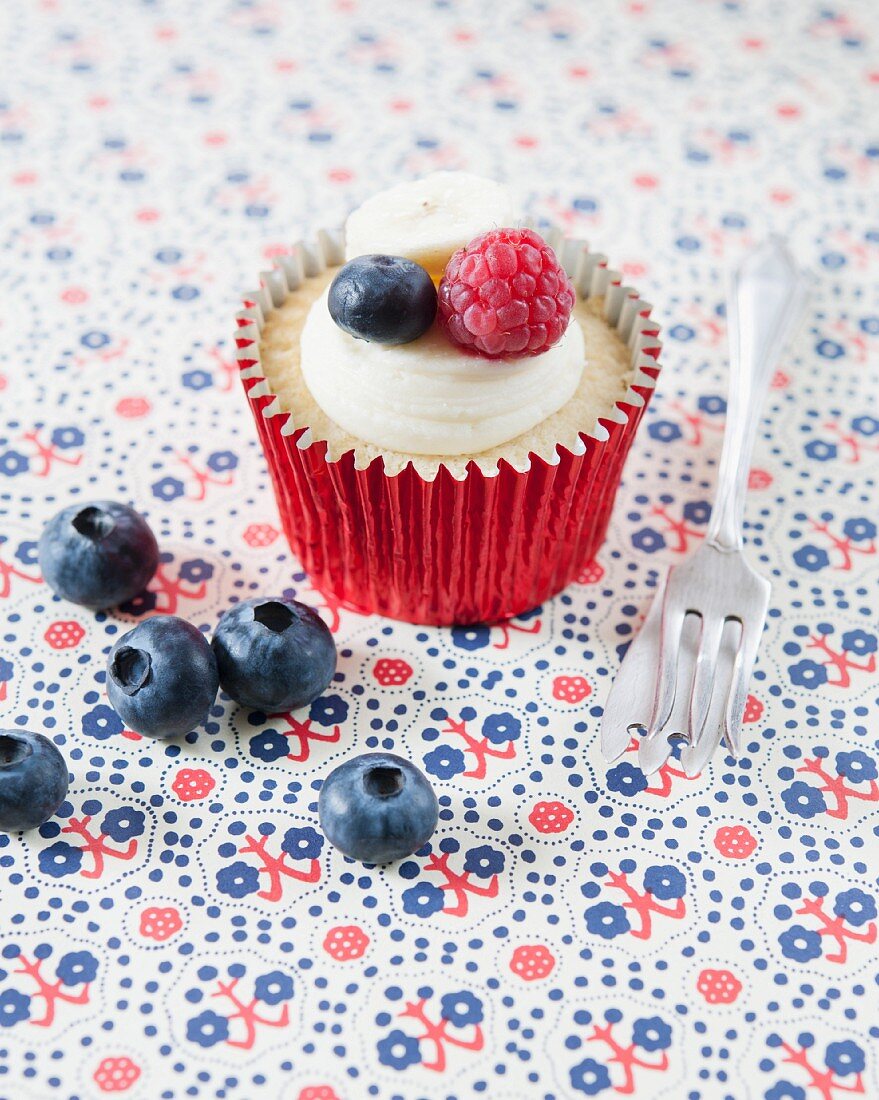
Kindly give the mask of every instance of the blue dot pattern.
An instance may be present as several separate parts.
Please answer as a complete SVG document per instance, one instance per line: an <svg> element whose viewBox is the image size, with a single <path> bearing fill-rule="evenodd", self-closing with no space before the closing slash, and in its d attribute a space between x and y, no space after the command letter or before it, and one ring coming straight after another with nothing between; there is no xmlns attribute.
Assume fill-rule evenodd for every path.
<svg viewBox="0 0 879 1100"><path fill-rule="evenodd" d="M45 732L68 757L73 782L58 815L27 837L0 835L0 1096L47 1098L358 1100L556 1100L613 1094L710 1100L824 1100L879 1095L876 1024L879 771L877 740L879 380L879 149L875 142L877 12L867 3L634 2L600 7L513 0L502 7L460 3L115 3L45 1L4 11L0 135L4 260L0 272L0 695L4 725ZM606 546L557 599L505 624L438 631L362 617L325 603L287 550L234 365L232 320L244 289L299 237L340 222L357 201L401 178L459 166L512 181L525 208L591 240L654 305L665 334L665 370L628 465ZM747 708L743 759L715 758L700 779L687 779L676 757L648 782L629 753L608 768L596 748L602 702L660 574L705 534L725 411L724 269L770 228L787 235L816 279L807 322L774 380L757 441L747 512L748 555L774 583L771 610ZM104 657L119 635L151 612L179 613L207 632L230 602L256 594L294 596L320 609L341 651L336 679L314 706L282 717L246 712L221 695L204 726L177 743L150 743L127 730L105 700ZM44 519L61 507L97 496L128 500L146 513L162 544L161 566L148 591L114 612L94 615L55 598L40 581L35 547ZM368 749L400 752L426 770L440 798L440 825L430 845L389 869L352 864L324 842L315 807L321 783L336 763Z"/></svg>

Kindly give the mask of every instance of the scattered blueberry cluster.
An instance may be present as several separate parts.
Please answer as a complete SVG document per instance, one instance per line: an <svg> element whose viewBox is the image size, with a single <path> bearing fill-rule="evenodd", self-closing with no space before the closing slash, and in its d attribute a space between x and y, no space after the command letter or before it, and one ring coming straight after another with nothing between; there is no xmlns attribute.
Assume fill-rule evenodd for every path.
<svg viewBox="0 0 879 1100"><path fill-rule="evenodd" d="M225 611L210 643L196 627L175 615L157 615L138 624L115 643L107 660L107 690L110 701L125 726L142 735L162 739L183 735L205 721L220 687L238 704L267 713L279 713L310 705L326 690L336 671L337 654L330 630L314 610L294 600L252 597ZM412 854L430 838L438 821L438 801L425 775L408 761L390 754L370 753L343 763L328 777L320 797L319 818L330 841L349 857L380 864ZM157 541L145 519L128 506L107 500L67 507L48 521L37 550L44 578L57 595L97 611L137 597L152 578L160 561ZM69 778L66 762L54 744L40 733L0 730L0 831L14 831L38 827L55 814L67 794Z"/></svg>

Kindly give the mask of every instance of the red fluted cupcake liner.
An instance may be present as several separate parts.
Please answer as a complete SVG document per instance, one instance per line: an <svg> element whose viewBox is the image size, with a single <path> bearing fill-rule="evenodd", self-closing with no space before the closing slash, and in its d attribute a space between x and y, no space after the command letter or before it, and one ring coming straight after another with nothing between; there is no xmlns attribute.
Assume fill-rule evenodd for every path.
<svg viewBox="0 0 879 1100"><path fill-rule="evenodd" d="M496 621L529 610L563 589L595 556L605 536L623 464L659 374L658 326L650 319L651 308L607 266L606 258L555 230L546 234L581 296L605 296L605 316L630 349L634 376L627 393L589 433L579 433L582 450L558 446L555 463L531 454L530 467L522 472L503 460L489 473L472 460L461 478L444 466L428 481L410 465L394 475L386 474L381 456L358 470L353 450L331 457L326 441L313 440L308 425L297 423L295 413L283 412L259 366L259 340L265 318L310 277L344 260L341 236L322 232L315 245L299 244L261 277L262 289L246 297L236 334L240 375L266 456L286 537L316 587L348 607L417 623L446 625Z"/></svg>

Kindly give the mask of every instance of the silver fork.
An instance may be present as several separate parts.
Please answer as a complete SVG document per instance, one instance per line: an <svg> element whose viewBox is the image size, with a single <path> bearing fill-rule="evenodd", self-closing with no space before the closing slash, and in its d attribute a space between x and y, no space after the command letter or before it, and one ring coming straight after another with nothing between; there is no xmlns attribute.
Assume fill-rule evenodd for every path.
<svg viewBox="0 0 879 1100"><path fill-rule="evenodd" d="M641 631L630 646L607 700L601 727L601 748L608 762L617 759L629 747L633 733L642 732L638 750L641 769L648 775L658 770L670 756L675 738L684 740L681 758L687 776L698 776L722 738L735 758L740 754L741 726L749 682L769 606L770 583L749 566L742 553L742 522L750 459L765 396L779 356L802 316L807 283L781 239L773 237L747 255L732 276L726 307L730 349L729 401L715 500L705 540L689 559L671 568L657 589Z"/></svg>

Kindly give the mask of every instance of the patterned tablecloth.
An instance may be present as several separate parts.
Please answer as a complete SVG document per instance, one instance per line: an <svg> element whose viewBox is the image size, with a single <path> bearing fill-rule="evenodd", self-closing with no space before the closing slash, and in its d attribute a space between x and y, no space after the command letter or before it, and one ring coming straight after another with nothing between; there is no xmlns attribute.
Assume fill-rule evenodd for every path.
<svg viewBox="0 0 879 1100"><path fill-rule="evenodd" d="M879 289L879 10L871 0L633 0L627 3L371 2L12 0L0 6L0 337L0 695L4 725L46 731L64 751L73 774L68 803L37 835L0 837L0 1095L8 1100L99 1097L318 1100L524 1100L619 1094L697 1100L830 1100L879 1095L877 996L877 576ZM654 304L665 333L665 373L629 463L606 547L564 595L505 625L438 631L360 617L323 603L284 546L262 459L233 368L230 333L241 291L302 232L339 221L355 202L393 181L440 167L465 167L513 181L528 208L591 238ZM750 478L748 554L774 582L770 618L748 705L744 759L717 759L694 781L672 763L648 785L630 756L608 770L596 749L601 704L660 570L690 551L704 533L726 404L722 272L770 227L787 234L816 279L809 322L775 379ZM119 633L151 611L177 612L209 631L230 600L281 591L322 608L341 649L337 681L309 711L270 721L219 700L207 725L181 743L155 744L127 733L104 699L104 655ZM329 849L317 830L316 789L335 762L377 746L409 755L433 776L442 816L432 849L386 871L357 867ZM95 615L53 598L39 578L34 549L44 519L63 504L99 496L130 500L149 514L165 553L149 595L116 613Z"/></svg>

